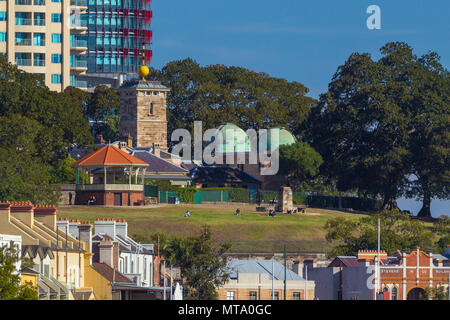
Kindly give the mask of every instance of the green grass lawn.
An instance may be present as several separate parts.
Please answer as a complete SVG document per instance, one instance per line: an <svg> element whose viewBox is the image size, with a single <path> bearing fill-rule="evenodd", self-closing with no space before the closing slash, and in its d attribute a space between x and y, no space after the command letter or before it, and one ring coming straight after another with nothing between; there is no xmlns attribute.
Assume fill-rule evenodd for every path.
<svg viewBox="0 0 450 320"><path fill-rule="evenodd" d="M58 209L58 217L83 220L90 220L93 225L96 218L105 218L126 219L128 223L129 235L139 241L150 241L151 236L156 233L163 233L169 236L187 237L199 234L202 226L206 225L210 226L214 239L221 241L228 241L232 243L232 252L258 253L281 252L285 244L288 252L326 252L329 248L326 243L324 226L327 220L339 216L357 219L360 215L331 210L317 209L308 209L306 214L297 214L289 215L279 214L275 217L263 216L259 213L254 212L255 206L240 207L242 216L234 216L236 207L229 206L201 205L162 205L158 207L140 208L130 208L80 207L64 207ZM191 213L191 218L184 217L184 213L188 208Z"/></svg>

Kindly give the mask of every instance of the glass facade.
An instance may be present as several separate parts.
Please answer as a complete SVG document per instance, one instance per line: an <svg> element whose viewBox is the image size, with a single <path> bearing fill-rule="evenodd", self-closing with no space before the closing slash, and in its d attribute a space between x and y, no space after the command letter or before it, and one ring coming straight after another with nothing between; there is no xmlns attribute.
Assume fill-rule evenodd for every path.
<svg viewBox="0 0 450 320"><path fill-rule="evenodd" d="M142 47L145 43L145 47L146 65L150 64L152 53L150 49L152 38L151 23L152 17L151 4L151 0L85 0L88 8L88 12L80 17L81 23L86 23L88 28L87 37L88 52L87 53L87 62L88 72L135 73L142 62Z"/></svg>

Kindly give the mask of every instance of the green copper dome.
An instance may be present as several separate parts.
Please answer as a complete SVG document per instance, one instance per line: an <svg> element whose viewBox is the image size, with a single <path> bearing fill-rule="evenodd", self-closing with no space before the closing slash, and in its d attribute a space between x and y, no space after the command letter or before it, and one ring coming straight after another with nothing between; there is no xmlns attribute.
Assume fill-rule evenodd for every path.
<svg viewBox="0 0 450 320"><path fill-rule="evenodd" d="M237 126L231 123L226 123L225 125L221 125L218 129L222 134L222 144L218 144L216 152L219 153L247 152L250 152L250 144L249 139L245 131Z"/></svg>
<svg viewBox="0 0 450 320"><path fill-rule="evenodd" d="M290 145L296 143L296 139L295 138L290 132L283 128L272 128L267 131L268 150L273 151L277 149L280 145ZM277 132L278 130L279 142L280 143L272 143L272 132L276 130Z"/></svg>

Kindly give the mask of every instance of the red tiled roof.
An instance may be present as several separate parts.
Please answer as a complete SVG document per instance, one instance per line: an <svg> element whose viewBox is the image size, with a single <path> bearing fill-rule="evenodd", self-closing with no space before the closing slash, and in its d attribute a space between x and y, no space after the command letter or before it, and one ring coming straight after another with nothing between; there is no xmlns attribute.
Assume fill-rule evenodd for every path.
<svg viewBox="0 0 450 320"><path fill-rule="evenodd" d="M148 163L123 151L116 147L111 145L106 145L97 151L90 154L71 165L74 167L87 166L95 167L96 166L101 167L105 165L119 166L123 165L124 166L134 165L141 166L148 166Z"/></svg>

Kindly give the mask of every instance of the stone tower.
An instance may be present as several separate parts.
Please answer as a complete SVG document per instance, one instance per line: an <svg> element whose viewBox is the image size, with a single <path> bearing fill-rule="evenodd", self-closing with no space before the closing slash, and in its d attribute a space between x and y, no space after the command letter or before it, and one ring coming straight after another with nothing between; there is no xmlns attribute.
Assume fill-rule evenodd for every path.
<svg viewBox="0 0 450 320"><path fill-rule="evenodd" d="M167 122L166 111L167 96L170 89L166 87L159 82L153 81L140 81L133 83L125 84L119 89L121 110L120 111L120 131L122 136L131 136L133 140L133 147L146 147L159 146L163 150L167 150Z"/></svg>

